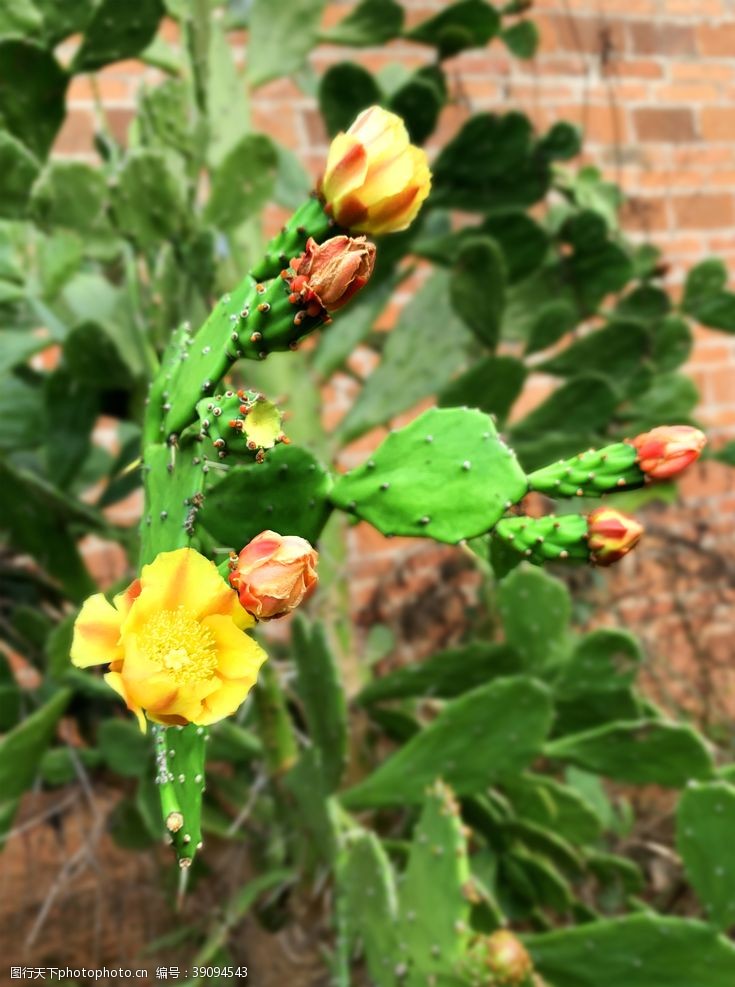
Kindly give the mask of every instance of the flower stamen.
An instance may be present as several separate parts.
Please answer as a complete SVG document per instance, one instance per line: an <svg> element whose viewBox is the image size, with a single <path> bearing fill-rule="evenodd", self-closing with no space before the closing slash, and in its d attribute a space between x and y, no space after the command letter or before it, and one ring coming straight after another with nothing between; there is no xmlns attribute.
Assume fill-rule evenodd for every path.
<svg viewBox="0 0 735 987"><path fill-rule="evenodd" d="M163 610L153 615L146 623L141 639L146 657L179 684L191 683L213 677L217 668L217 655L214 637L185 607L179 607L175 610Z"/></svg>

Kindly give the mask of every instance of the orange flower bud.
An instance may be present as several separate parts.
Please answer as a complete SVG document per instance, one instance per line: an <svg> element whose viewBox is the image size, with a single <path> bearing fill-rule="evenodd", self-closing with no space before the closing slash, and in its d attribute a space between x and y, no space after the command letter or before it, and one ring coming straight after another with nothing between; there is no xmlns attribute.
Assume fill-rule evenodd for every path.
<svg viewBox="0 0 735 987"><path fill-rule="evenodd" d="M533 973L533 965L530 955L517 936L508 930L501 929L488 936L479 936L470 944L465 962L466 971L473 983L493 984L497 987L520 987L529 983Z"/></svg>
<svg viewBox="0 0 735 987"><path fill-rule="evenodd" d="M638 454L638 466L650 479L665 480L677 475L698 459L707 441L706 436L698 429L688 426L660 426L627 441L635 448Z"/></svg>
<svg viewBox="0 0 735 987"><path fill-rule="evenodd" d="M643 533L643 527L634 519L613 508L599 507L588 516L588 545L591 561L600 566L608 566L621 559L636 546Z"/></svg>
<svg viewBox="0 0 735 987"><path fill-rule="evenodd" d="M416 216L430 189L431 177L425 152L410 143L407 131L400 117L377 106L372 106L361 113L346 133L339 133L331 143L325 171L319 187L328 210L339 225L353 231L380 234L399 231L407 228Z"/></svg>
<svg viewBox="0 0 735 987"><path fill-rule="evenodd" d="M368 282L374 267L376 247L364 237L353 238L343 235L331 238L320 245L312 238L308 239L304 253L290 262L290 268L297 274L292 278L287 278L293 304L298 302L306 307L307 314L314 316L339 309Z"/></svg>
<svg viewBox="0 0 735 987"><path fill-rule="evenodd" d="M267 529L254 538L240 553L230 575L230 583L237 590L242 607L255 617L264 620L280 617L294 609L310 596L318 582L316 570L319 555L306 540L297 536L283 536Z"/></svg>

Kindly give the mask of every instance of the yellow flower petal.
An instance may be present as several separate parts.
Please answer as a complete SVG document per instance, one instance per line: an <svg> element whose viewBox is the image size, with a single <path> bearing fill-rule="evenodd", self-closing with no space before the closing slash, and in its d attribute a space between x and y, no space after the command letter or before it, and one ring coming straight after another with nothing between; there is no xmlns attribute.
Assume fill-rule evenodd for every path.
<svg viewBox="0 0 735 987"><path fill-rule="evenodd" d="M70 655L73 664L82 668L114 661L123 657L123 650L119 643L121 630L121 616L102 594L97 594L86 600L75 622L73 640Z"/></svg>
<svg viewBox="0 0 735 987"><path fill-rule="evenodd" d="M216 615L204 619L201 624L214 636L218 666L218 675L225 679L250 679L255 682L259 669L268 656L256 641L235 626L231 619Z"/></svg>
<svg viewBox="0 0 735 987"><path fill-rule="evenodd" d="M134 713L138 721L141 732L146 733L147 729L146 719L141 709L132 704L127 694L121 674L118 672L108 672L103 676L106 683L123 698L129 710Z"/></svg>
<svg viewBox="0 0 735 987"><path fill-rule="evenodd" d="M418 148L412 147L406 152L405 160L410 161L411 177L401 190L379 201L375 201L368 207L367 216L355 229L368 229L374 235L400 231L407 228L416 216L422 204L427 197L431 187L431 175L429 170L425 152Z"/></svg>
<svg viewBox="0 0 735 987"><path fill-rule="evenodd" d="M363 183L367 174L368 161L365 149L360 141L348 134L340 133L333 140L330 147L322 185L322 190L328 202L343 197Z"/></svg>
<svg viewBox="0 0 735 987"><path fill-rule="evenodd" d="M116 595L113 599L114 606L120 614L122 619L126 617L135 601L141 592L141 584L139 579L135 579L124 591Z"/></svg>
<svg viewBox="0 0 735 987"><path fill-rule="evenodd" d="M214 564L192 549L184 548L159 554L152 563L143 567L141 578L141 592L125 621L124 632L137 633L152 615L163 610L175 610L182 606L195 617L216 613L232 615L236 596L231 588L225 582Z"/></svg>
<svg viewBox="0 0 735 987"><path fill-rule="evenodd" d="M413 170L413 163L411 155L406 151L398 156L386 159L381 165L370 170L366 181L358 193L358 197L365 203L376 203L383 199L396 194L405 188L412 184Z"/></svg>
<svg viewBox="0 0 735 987"><path fill-rule="evenodd" d="M237 627L242 630L246 630L255 626L255 618L247 611L243 608L236 595L234 598L231 617Z"/></svg>
<svg viewBox="0 0 735 987"><path fill-rule="evenodd" d="M200 712L190 721L200 725L209 725L222 719L235 712L246 698L252 687L253 681L246 679L241 680L228 680L214 693L206 698L202 703Z"/></svg>
<svg viewBox="0 0 735 987"><path fill-rule="evenodd" d="M380 165L386 157L392 157L400 153L410 145L410 139L404 123L401 117L378 106L374 106L362 111L347 132L358 139L367 148L370 167Z"/></svg>

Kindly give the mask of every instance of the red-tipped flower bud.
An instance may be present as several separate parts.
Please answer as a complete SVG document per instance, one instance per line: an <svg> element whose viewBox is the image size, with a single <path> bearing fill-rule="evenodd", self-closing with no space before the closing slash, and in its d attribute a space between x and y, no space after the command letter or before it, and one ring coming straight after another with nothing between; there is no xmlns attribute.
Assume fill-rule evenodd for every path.
<svg viewBox="0 0 735 987"><path fill-rule="evenodd" d="M599 566L608 566L621 559L636 546L643 533L643 527L633 518L613 508L599 507L588 516L588 544L590 560Z"/></svg>
<svg viewBox="0 0 735 987"><path fill-rule="evenodd" d="M343 235L331 238L320 245L312 237L307 241L305 251L290 262L290 268L295 272L295 276L287 279L291 292L291 302L305 305L308 315L317 315L323 312L332 312L342 307L368 282L373 270L376 247L363 236L353 238Z"/></svg>
<svg viewBox="0 0 735 987"><path fill-rule="evenodd" d="M318 582L317 571L318 554L306 540L297 536L283 536L268 529L255 537L241 552L232 565L229 582L237 590L241 606L255 617L264 620L280 617L294 609L310 596Z"/></svg>
<svg viewBox="0 0 735 987"><path fill-rule="evenodd" d="M340 226L350 230L378 235L407 229L430 191L431 177L425 151L411 144L405 125L400 117L378 106L372 106L361 113L346 133L340 133L332 140L323 178L320 185L326 208Z"/></svg>
<svg viewBox="0 0 735 987"><path fill-rule="evenodd" d="M659 426L628 441L638 452L637 462L640 469L651 479L664 480L669 479L677 475L698 459L706 443L706 436L698 429L688 426Z"/></svg>

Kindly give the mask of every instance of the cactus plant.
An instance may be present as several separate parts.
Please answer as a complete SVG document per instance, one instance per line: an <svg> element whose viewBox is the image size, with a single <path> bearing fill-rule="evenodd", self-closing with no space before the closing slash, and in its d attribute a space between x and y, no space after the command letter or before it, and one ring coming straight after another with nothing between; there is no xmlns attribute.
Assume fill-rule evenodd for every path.
<svg viewBox="0 0 735 987"><path fill-rule="evenodd" d="M98 766L137 779L138 789L116 815L118 834L138 820L148 841L161 835L158 794L171 841L186 870L207 828L230 838L247 825L249 854L256 869L295 862L298 870L263 907L270 925L336 898L335 974L341 987L351 979L348 939L362 939L371 981L398 986L540 983L506 924L541 930L560 918L594 925L599 913L646 908L638 868L610 851L630 823L623 804L595 775L679 785L685 777L712 777L711 754L692 729L673 727L634 689L639 649L620 632L572 633L570 595L559 581L522 563L620 557L612 535L583 518L521 515L529 489L551 497L599 496L665 477L701 451L679 428L613 441L668 416L688 421L693 393L676 370L691 339L688 317L730 326L726 271L715 265L694 272L679 307L655 283L655 258L628 248L616 228L611 189L592 168L577 173L551 164L577 153L577 134L562 124L538 139L521 114L476 116L441 154L426 225L380 245L383 260L354 317L324 333L313 360L308 351L262 363L329 319L300 257L373 223L376 235L403 228L428 191L424 157L401 145L413 182L398 202L349 193L334 176L350 147L369 158L365 119L340 138L319 187L257 260L254 214L271 194L291 208L307 188L292 155L250 128L245 96L220 21L178 0L167 7L189 42L171 79L143 94L127 151L102 131L97 138L103 166L54 162L28 192L53 129L54 106L22 121L23 134L0 141L21 170L23 201L9 206L34 221L30 249L15 263L12 231L2 230L2 304L12 306L16 337L43 322L62 349L61 367L46 375L23 365L36 343L11 349L2 394L13 428L3 435L3 509L14 525L11 546L50 564L54 587L25 570L9 633L40 668L48 659L50 688L71 685L86 748L39 762L44 785ZM473 641L450 647L418 667L375 677L348 703L368 674L366 665L337 667L335 644L350 663L361 647L343 622L328 639L319 623L297 623L290 643L275 635L272 661L238 719L209 728L164 721L152 728L160 785L153 786L144 737L128 752L125 729L94 728L94 713L113 694L96 678L66 667L73 614L53 632L47 650L33 650L52 620L93 588L73 542L78 529L113 537L130 550L135 539L99 514L141 481L145 489L141 563L179 548L219 560L222 600L245 604L243 546L273 532L318 541L335 586L317 605L329 616L349 590L337 537L340 509L383 530L461 542L491 588L488 559L501 582L487 615L468 607ZM334 479L310 451L283 441L281 411L263 397L304 382L318 404L308 371L327 377L344 365L358 340L382 355L336 434L344 441L438 393L442 408L391 434L369 463ZM401 77L336 66L318 89L328 125L338 131L366 93L404 115L412 140L430 133L448 96L441 59L487 37L488 4L471 0L405 33L411 42L436 47L440 60ZM46 0L36 0L38 37L57 40L73 29L84 36L71 71L141 50L162 7L148 2L108 30L109 2L61 14ZM289 33L287 4L272 23L268 3L257 1L250 28L255 79L302 60L320 5L298 4L304 31ZM143 403L145 378L152 378L138 465L139 429L120 426L121 453L101 471L89 435L95 407L121 407L133 418ZM390 336L369 332L408 268L396 262L409 248L439 266L405 308ZM487 413L508 421L527 374L538 365L570 381L505 433L519 456L509 455ZM352 42L400 33L400 9L383 1L359 6L328 34ZM723 928L730 914L720 901L698 831L685 852L695 886ZM492 14L493 28L512 50L531 50L534 36L520 1ZM532 220L521 207L539 201L551 184L565 201L547 220ZM558 979L584 983L584 946L573 939ZM599 317L581 341L528 363L594 312ZM291 607L290 581L281 595L254 601L255 616L270 618ZM71 498L107 474L113 478L95 507L74 505ZM309 431L304 403L293 399L286 431L302 442ZM80 392L87 394L84 436L64 443ZM528 941L555 981L556 940ZM467 206L477 219L454 233L443 207ZM204 805L204 750L236 768L211 771ZM494 355L496 343L511 337L526 356ZM715 965L690 976L707 987L721 975ZM35 270L22 285L28 257L41 257L38 297ZM197 181L206 167L211 195L203 207ZM606 958L608 980L623 979L618 957ZM351 242L371 271L370 250L359 236ZM223 947L223 933L208 938L203 956ZM622 289L607 311L600 303L606 288ZM33 90L68 77L48 71ZM0 774L18 747L0 748ZM35 462L53 476L53 484L29 470ZM205 319L216 293L234 287ZM172 59L159 45L145 60ZM399 749L371 774L389 744ZM29 616L25 593L43 603ZM325 294L346 294L335 277ZM276 36L284 59L267 52ZM57 427L35 429L45 413ZM637 942L626 927L622 951ZM22 783L31 784L36 749ZM7 715L18 718L16 689ZM345 78L361 86L345 97ZM478 287L493 295L479 306Z"/></svg>

